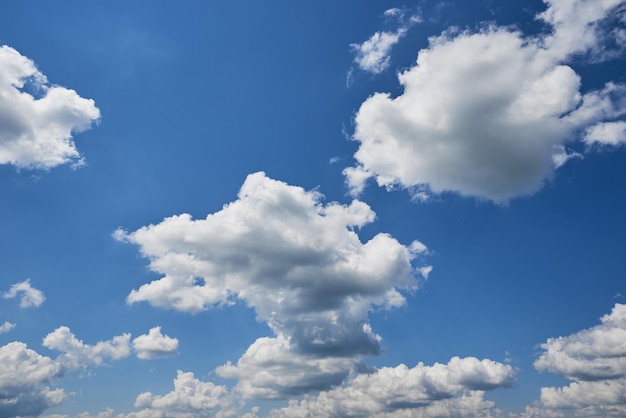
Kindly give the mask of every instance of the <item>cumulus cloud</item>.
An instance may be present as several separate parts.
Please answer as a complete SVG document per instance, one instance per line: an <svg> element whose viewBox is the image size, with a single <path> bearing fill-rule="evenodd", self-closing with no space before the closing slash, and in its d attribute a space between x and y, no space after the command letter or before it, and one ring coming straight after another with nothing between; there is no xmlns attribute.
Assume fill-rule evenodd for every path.
<svg viewBox="0 0 626 418"><path fill-rule="evenodd" d="M21 168L50 168L66 163L80 164L82 160L73 140L73 134L88 129L92 123L100 118L100 112L93 100L80 97L74 90L54 85L49 85L46 76L40 72L32 61L11 47L5 45L0 47L0 164L11 164Z"/></svg>
<svg viewBox="0 0 626 418"><path fill-rule="evenodd" d="M233 407L232 397L226 387L208 382L204 382L195 378L193 373L186 373L179 370L174 381L174 391L162 396L156 395L149 392L144 392L137 396L135 403L135 408L143 408L138 412L127 416L141 418L145 417L162 418L185 418L214 416L218 417L237 416Z"/></svg>
<svg viewBox="0 0 626 418"><path fill-rule="evenodd" d="M161 327L156 326L150 329L148 334L140 335L132 341L133 348L137 354L138 359L149 359L174 355L177 354L179 341L175 338L170 337L161 333Z"/></svg>
<svg viewBox="0 0 626 418"><path fill-rule="evenodd" d="M44 293L30 285L30 278L26 280L12 285L9 290L2 295L4 299L10 299L20 296L20 302L19 304L21 308L34 307L40 306L45 300Z"/></svg>
<svg viewBox="0 0 626 418"><path fill-rule="evenodd" d="M15 328L16 324L15 323L11 323L7 321L6 321L1 325L0 326L0 334L9 332L10 331L14 328Z"/></svg>
<svg viewBox="0 0 626 418"><path fill-rule="evenodd" d="M464 416L489 416L494 408L493 403L483 400L484 391L502 387L508 387L513 384L515 373L511 366L488 360L479 360L473 357L463 358L454 357L446 364L427 366L421 363L412 368L402 365L395 367L384 367L370 374L360 374L345 385L319 394L315 397L307 396L300 402L292 401L288 407L272 411L270 417L289 417L380 416L402 416L411 417L434 416L457 416L454 412L462 412Z"/></svg>
<svg viewBox="0 0 626 418"><path fill-rule="evenodd" d="M49 385L53 379L64 374L64 369L59 363L48 357L42 356L32 350L27 348L26 344L19 342L13 342L0 347L0 362L2 366L0 370L0 416L4 417L27 416L36 416L40 414L46 409L63 401L66 395L62 389L52 389Z"/></svg>
<svg viewBox="0 0 626 418"><path fill-rule="evenodd" d="M128 357L130 353L130 334L126 333L122 335L113 337L111 340L98 342L94 345L89 345L78 339L75 336L68 327L62 326L46 336L43 341L43 345L50 349L62 352L56 360L68 370L74 370L90 366L100 366L108 359L114 360Z"/></svg>
<svg viewBox="0 0 626 418"><path fill-rule="evenodd" d="M394 32L384 31L380 31L376 32L368 39L362 43L353 43L350 46L355 55L354 62L361 70L375 74L379 74L389 67L391 49L406 33L412 24L421 21L417 15L413 15L409 19L405 19L405 12L397 7L384 12L385 16L397 18L401 24Z"/></svg>
<svg viewBox="0 0 626 418"><path fill-rule="evenodd" d="M529 37L512 28L489 26L477 32L450 30L429 40L429 46L419 52L416 65L398 75L405 92L397 97L378 92L365 101L356 114L354 138L360 144L354 156L358 164L343 171L352 194L359 194L371 177L381 186L406 188L417 198L439 193L450 192L502 202L514 197L534 193L551 177L556 166L565 162L569 151L565 147L580 138L584 141L622 142L623 138L623 123L616 120L626 113L626 86L610 82L598 90L581 93L581 78L567 63L575 56L582 59L586 53L602 50L600 42L606 31L603 22L610 16L625 13L618 7L623 0L548 1L548 9L537 17L553 28L551 34Z"/></svg>
<svg viewBox="0 0 626 418"><path fill-rule="evenodd" d="M336 384L339 376L345 376L356 361L349 357L378 354L380 350L380 338L372 330L368 320L368 312L377 307L382 309L400 306L406 302L400 291L417 289L422 268L412 266L417 256L426 250L421 242L405 246L382 232L363 244L354 230L373 221L376 215L365 203L355 200L348 205L333 203L323 204L321 194L271 179L260 172L249 175L242 186L237 199L204 219L194 220L186 214L166 218L161 223L141 228L131 234L120 230L115 233L116 238L139 245L142 254L150 259L150 268L164 276L133 291L128 296L129 304L144 301L156 306L190 312L242 301L255 310L258 319L267 322L277 338L258 340L236 366L225 367L222 372L254 382L263 381L248 373L262 370L257 364L266 364L250 350L269 346L280 347L275 351L267 350L268 355L297 367L297 361L303 360L302 367L317 371L314 384L304 375L300 384L290 381L292 388L322 387L320 373L326 373L326 387ZM281 378L274 376L269 379L272 393L280 388L293 392L281 383ZM339 364L347 368L338 371ZM324 363L314 358L325 358Z"/></svg>
<svg viewBox="0 0 626 418"><path fill-rule="evenodd" d="M547 410L554 416L623 416L626 411L626 304L616 304L611 313L601 318L601 324L565 337L551 338L541 345L543 352L534 364L536 370L555 373L573 381L570 385L563 387L545 387L541 389L540 408L529 409L527 416L539 416Z"/></svg>
<svg viewBox="0 0 626 418"><path fill-rule="evenodd" d="M41 355L21 342L12 342L0 347L0 413L0 417L31 416L39 416L47 409L62 402L68 396L62 389L50 387L53 381L64 376L69 372L88 367L102 365L106 360L123 358L128 356L130 352L130 333L115 337L109 341L100 342L95 345L88 345L77 339L67 327L59 327L44 338L43 345L48 348L62 353L55 359Z"/></svg>
<svg viewBox="0 0 626 418"><path fill-rule="evenodd" d="M358 358L329 356L322 357L307 353L301 353L292 347L288 339L282 335L277 338L259 338L251 345L235 365L229 363L216 369L217 374L226 378L239 379L235 389L238 394L244 398L269 399L281 399L313 391L323 390L341 384L351 371L363 366Z"/></svg>

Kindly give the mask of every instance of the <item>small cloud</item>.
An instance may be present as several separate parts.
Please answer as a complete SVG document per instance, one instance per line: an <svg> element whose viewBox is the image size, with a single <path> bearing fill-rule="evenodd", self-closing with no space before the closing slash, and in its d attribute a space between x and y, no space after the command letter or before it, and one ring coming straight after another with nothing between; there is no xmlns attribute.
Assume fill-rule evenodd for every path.
<svg viewBox="0 0 626 418"><path fill-rule="evenodd" d="M5 321L1 326L0 324L0 334L6 333L10 331L15 328L16 324Z"/></svg>
<svg viewBox="0 0 626 418"><path fill-rule="evenodd" d="M158 326L151 329L148 334L141 335L134 339L132 343L139 359L151 359L159 357L171 356L178 353L178 339L161 334L161 327Z"/></svg>
<svg viewBox="0 0 626 418"><path fill-rule="evenodd" d="M23 308L40 306L45 300L44 294L39 290L32 287L30 283L30 279L12 285L8 292L3 293L3 298L6 299L14 298L20 295L20 307Z"/></svg>
<svg viewBox="0 0 626 418"><path fill-rule="evenodd" d="M354 43L349 45L355 54L354 62L361 70L375 74L379 74L389 67L391 49L406 33L410 27L416 23L421 22L421 18L417 15L412 15L406 20L406 10L395 8L391 8L384 12L384 17L397 19L399 23L399 27L394 31L380 31L376 32L367 40L362 43ZM352 69L350 69L347 78L347 84L350 85L352 80Z"/></svg>

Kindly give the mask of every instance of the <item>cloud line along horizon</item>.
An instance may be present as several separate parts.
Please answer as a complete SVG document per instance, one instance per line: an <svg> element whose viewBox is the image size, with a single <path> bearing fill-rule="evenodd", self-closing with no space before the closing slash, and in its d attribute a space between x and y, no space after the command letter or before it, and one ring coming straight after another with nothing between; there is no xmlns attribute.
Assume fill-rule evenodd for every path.
<svg viewBox="0 0 626 418"><path fill-rule="evenodd" d="M118 0L96 5L71 0L63 4L8 2L0 16L0 167L3 194L0 287L0 418L283 417L626 417L626 308L623 252L626 247L626 6L625 0L439 1L268 3L193 2L176 6L162 1L127 4Z"/></svg>

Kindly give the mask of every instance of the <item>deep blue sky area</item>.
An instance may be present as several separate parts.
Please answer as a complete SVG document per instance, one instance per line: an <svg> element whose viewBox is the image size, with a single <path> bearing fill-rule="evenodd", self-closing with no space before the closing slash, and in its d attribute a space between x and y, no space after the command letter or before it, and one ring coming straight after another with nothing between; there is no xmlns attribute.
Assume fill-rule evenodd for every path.
<svg viewBox="0 0 626 418"><path fill-rule="evenodd" d="M626 4L623 0L474 1L217 1L55 2L10 0L0 5L0 386L0 416L89 417L360 417L577 417L626 416L626 304L626 147Z"/></svg>

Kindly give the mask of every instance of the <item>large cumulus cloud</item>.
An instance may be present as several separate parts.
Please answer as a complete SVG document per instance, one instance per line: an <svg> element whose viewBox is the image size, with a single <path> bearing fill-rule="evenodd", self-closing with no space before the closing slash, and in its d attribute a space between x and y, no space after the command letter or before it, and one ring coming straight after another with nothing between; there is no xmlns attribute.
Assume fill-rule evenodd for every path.
<svg viewBox="0 0 626 418"><path fill-rule="evenodd" d="M92 123L100 118L100 112L93 100L80 97L75 91L61 86L49 85L46 76L37 69L33 61L23 56L13 48L5 45L0 47L0 164L10 164L23 168L50 168L66 163L80 164L82 159L73 141L73 134L88 129Z"/></svg>
<svg viewBox="0 0 626 418"><path fill-rule="evenodd" d="M619 46L622 32L606 30L604 23L608 17L623 15L623 0L548 1L548 9L538 17L552 29L551 34L528 37L514 28L489 26L477 32L451 30L430 39L428 47L419 52L416 65L398 75L405 92L397 97L378 92L365 101L356 114L354 138L360 144L354 156L358 164L343 171L353 194L361 193L368 179L374 178L380 186L408 188L418 198L449 191L499 202L536 192L574 152L566 148L579 139L585 142L619 143L623 141L623 124L616 120L626 112L626 86L608 81L605 87L582 93L580 76L567 64L571 57L594 56L595 60L607 58L600 45L611 32Z"/></svg>
<svg viewBox="0 0 626 418"><path fill-rule="evenodd" d="M321 194L268 178L263 172L249 175L242 186L237 199L204 219L194 220L187 214L172 217L130 233L118 230L115 237L140 245L141 253L150 259L150 268L164 276L133 291L128 296L128 303L145 301L159 307L195 312L214 306L243 301L255 310L258 319L267 322L275 334L275 338L258 340L236 365L225 365L221 373L234 377L244 376L249 387L246 393L257 394L269 392L268 397L290 396L298 387L302 391L327 388L340 382L357 363L357 356L378 354L380 350L380 338L371 330L367 313L374 308L388 309L402 305L405 301L401 291L417 289L421 272L428 272L428 267L414 266L416 255L427 250L424 245L416 241L406 247L387 234L379 233L364 244L354 230L374 220L376 214L364 203L354 199L351 204L323 203ZM260 365L268 363L258 353L265 353L289 366L263 369ZM315 370L314 375L291 373L288 369L293 366L295 370ZM288 373L301 377L300 383L283 377ZM272 375L266 380L254 377L261 373Z"/></svg>

